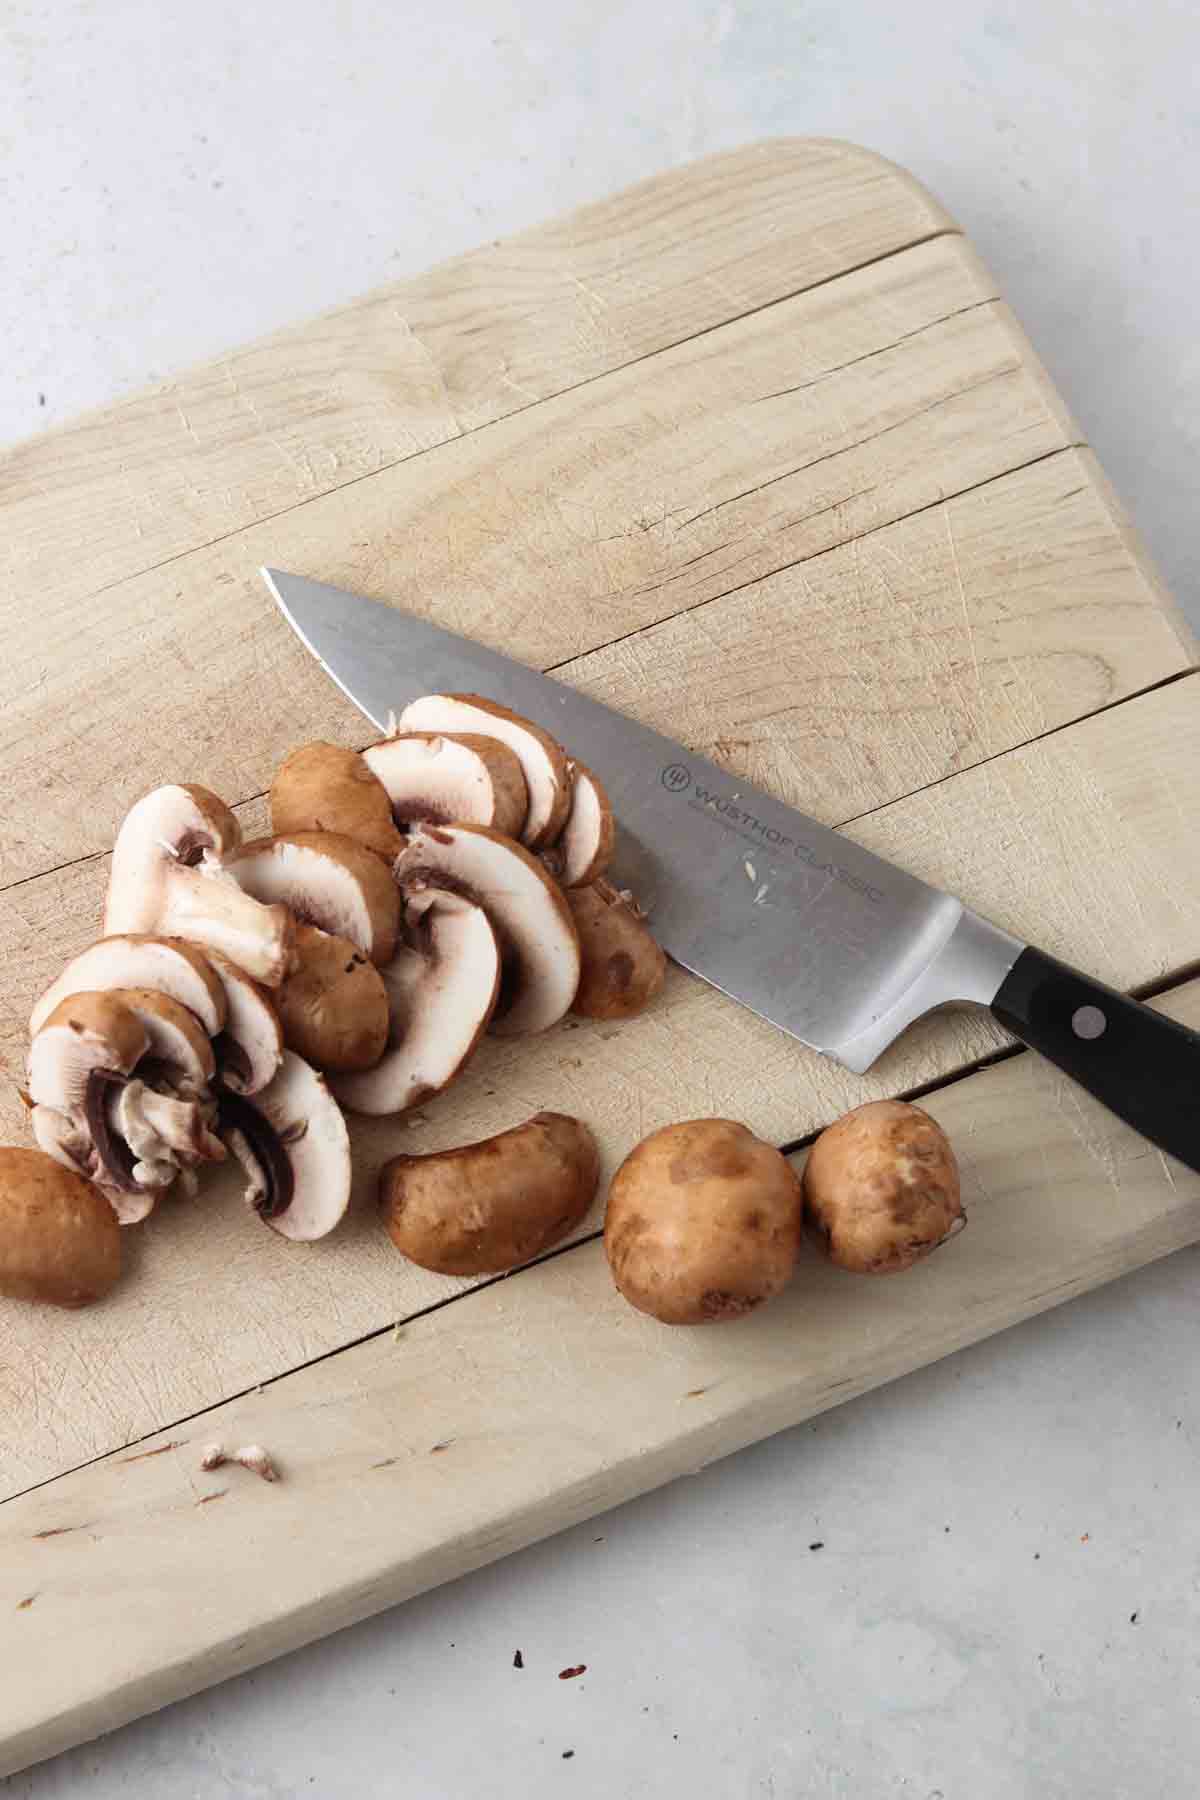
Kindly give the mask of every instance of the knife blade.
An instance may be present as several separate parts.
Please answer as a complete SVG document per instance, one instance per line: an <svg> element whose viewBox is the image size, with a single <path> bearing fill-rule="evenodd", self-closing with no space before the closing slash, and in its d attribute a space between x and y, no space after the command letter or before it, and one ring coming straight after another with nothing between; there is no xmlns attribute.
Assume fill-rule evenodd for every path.
<svg viewBox="0 0 1200 1800"><path fill-rule="evenodd" d="M262 574L288 623L342 691L382 731L409 701L434 692L477 692L534 720L597 771L609 792L619 830L611 880L632 889L650 916L654 934L674 960L806 1044L861 1074L910 1022L938 1005L963 1001L989 1006L1005 1026L1056 1062L1155 1143L1200 1168L1200 1036L1024 943L933 887L701 756L548 675L414 615L300 575L264 567Z"/></svg>

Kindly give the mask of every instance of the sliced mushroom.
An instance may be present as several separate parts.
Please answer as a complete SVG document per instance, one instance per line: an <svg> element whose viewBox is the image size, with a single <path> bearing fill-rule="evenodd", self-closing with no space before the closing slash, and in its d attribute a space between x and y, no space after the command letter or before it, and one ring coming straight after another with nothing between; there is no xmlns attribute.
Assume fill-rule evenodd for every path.
<svg viewBox="0 0 1200 1800"><path fill-rule="evenodd" d="M614 817L607 793L597 777L584 764L572 763L572 794L570 811L558 841L542 851L543 861L563 887L572 888L588 885L602 875L612 857L615 837Z"/></svg>
<svg viewBox="0 0 1200 1800"><path fill-rule="evenodd" d="M153 1047L166 1048L181 1057L199 1053L193 1043L181 1048L178 1020L155 1013L153 1008L127 1006L116 992L94 992L70 995L57 1006L33 1040L28 1063L28 1089L34 1105L34 1130L40 1146L66 1165L77 1168L103 1189L122 1223L136 1222L152 1209L157 1192L172 1184L181 1167L223 1155L222 1147L208 1130L214 1108L203 1087L185 1097L157 1093L147 1082L133 1078L139 1065L154 1071ZM154 1039L145 1020L155 1018Z"/></svg>
<svg viewBox="0 0 1200 1800"><path fill-rule="evenodd" d="M344 938L303 923L296 931L296 968L278 992L279 1015L286 1043L308 1062L327 1072L370 1070L384 1054L389 1032L389 1001L382 975L355 944Z"/></svg>
<svg viewBox="0 0 1200 1800"><path fill-rule="evenodd" d="M231 874L247 894L265 902L282 902L300 919L332 934L347 938L379 966L389 962L394 952L401 902L387 866L375 855L351 838L332 833L305 832L254 840L244 845L228 865Z"/></svg>
<svg viewBox="0 0 1200 1800"><path fill-rule="evenodd" d="M150 989L122 988L111 990L111 997L132 1012L143 1025L149 1041L147 1053L141 1064L143 1079L151 1079L146 1067L147 1058L162 1068L162 1084L179 1096L188 1098L207 1088L215 1073L215 1057L210 1041L196 1016L172 997Z"/></svg>
<svg viewBox="0 0 1200 1800"><path fill-rule="evenodd" d="M487 825L512 837L519 837L528 811L528 791L520 760L510 747L496 738L469 733L449 734L413 732L394 736L366 749L362 757L387 792L395 824L405 828L419 820L446 823L456 821Z"/></svg>
<svg viewBox="0 0 1200 1800"><path fill-rule="evenodd" d="M528 811L521 834L522 841L532 849L554 842L566 819L570 804L570 779L566 756L560 745L543 729L498 704L472 693L425 696L406 707L398 720L402 731L481 734L505 743L519 759L528 790Z"/></svg>
<svg viewBox="0 0 1200 1800"><path fill-rule="evenodd" d="M287 757L277 772L270 791L272 830L277 836L304 832L335 832L355 840L391 862L404 843L397 829L387 791L364 757L355 751L319 741L302 746Z"/></svg>
<svg viewBox="0 0 1200 1800"><path fill-rule="evenodd" d="M30 1020L30 1035L37 1033L63 998L73 993L107 991L120 988L144 988L170 995L195 1015L211 1038L226 1026L226 996L213 964L200 949L179 939L127 933L98 940L73 959L58 978L35 1003Z"/></svg>
<svg viewBox="0 0 1200 1800"><path fill-rule="evenodd" d="M82 1113L88 1103L94 1076L129 1076L149 1047L149 1035L140 1018L107 992L82 992L68 996L56 1007L32 1041L28 1062L27 1087L35 1106L45 1105L68 1114Z"/></svg>
<svg viewBox="0 0 1200 1800"><path fill-rule="evenodd" d="M290 1050L285 1050L280 1070L271 1085L252 1097L222 1095L220 1103L220 1134L246 1170L249 1179L244 1199L273 1229L289 1239L309 1241L324 1236L339 1223L348 1205L351 1182L351 1156L345 1121L322 1076Z"/></svg>
<svg viewBox="0 0 1200 1800"><path fill-rule="evenodd" d="M251 1095L266 1086L278 1072L283 1052L282 1025L271 993L221 953L210 950L206 956L223 990L226 1007L225 1025L216 1035L214 1045L220 1078L225 1087L236 1093Z"/></svg>
<svg viewBox="0 0 1200 1800"><path fill-rule="evenodd" d="M569 1010L580 977L579 941L564 897L539 861L529 851L488 828L460 824L418 825L413 828L407 848L396 861L395 876L407 895L434 887L456 892L484 908L495 930L503 963L500 997L491 1028L506 1036L543 1032Z"/></svg>
<svg viewBox="0 0 1200 1800"><path fill-rule="evenodd" d="M142 932L170 933L221 951L257 978L274 987L284 978L290 960L292 921L285 907L260 904L224 872L224 861L237 852L241 831L229 808L208 790L193 786L163 786L146 795L127 813L114 846L104 923L105 935Z"/></svg>
<svg viewBox="0 0 1200 1800"><path fill-rule="evenodd" d="M440 1091L456 1076L474 1050L493 1013L500 987L501 961L495 933L483 908L460 895L431 887L412 894L405 910L405 939L383 976L390 1006L389 1048L375 1067L361 1073L335 1077L330 1085L341 1104L363 1114L385 1115L403 1112Z"/></svg>

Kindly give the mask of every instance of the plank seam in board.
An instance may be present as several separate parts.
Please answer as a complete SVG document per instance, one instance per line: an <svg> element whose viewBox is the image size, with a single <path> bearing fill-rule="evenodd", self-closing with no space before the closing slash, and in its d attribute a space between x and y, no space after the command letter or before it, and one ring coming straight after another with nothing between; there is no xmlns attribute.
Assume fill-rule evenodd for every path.
<svg viewBox="0 0 1200 1800"><path fill-rule="evenodd" d="M86 1469L113 1459L143 1443L196 1422L221 1409L404 1328L452 1306L602 1241L603 1228L549 1251L518 1268L487 1277L468 1287L430 1302L347 1341L221 1397L196 1410L158 1424L121 1445L108 1449L0 1498L0 1509ZM909 1102L946 1092L998 1066L1037 1054L1018 1041L968 1063L942 1078L899 1091L894 1097ZM1138 1000L1149 1001L1166 995L1200 976L1200 959L1152 982L1138 984L1128 991ZM826 1127L821 1127L778 1146L782 1155L793 1157L808 1148Z"/></svg>
<svg viewBox="0 0 1200 1800"><path fill-rule="evenodd" d="M451 444L465 442L519 417L550 401L556 401L690 343L699 342L735 323L755 316L945 237L962 237L962 230L943 228L812 283L787 292L684 337L662 345L537 398L496 417L459 431L456 436L423 447L268 513L192 545L158 561L126 571L112 581L85 593L81 599L94 600L125 585L233 540L248 531L266 525L412 463ZM975 304L996 305L998 294ZM974 306L946 315L947 320L962 312L976 310ZM895 346L889 345L872 354L882 354ZM897 342L920 333L905 333ZM825 372L821 378L839 372L835 369ZM927 329L946 320L931 321Z"/></svg>
<svg viewBox="0 0 1200 1800"><path fill-rule="evenodd" d="M698 613L707 607L717 605L733 596L764 581L776 579L780 575L830 553L830 547L813 549L805 555L773 568L767 576L754 576L716 594L710 595L690 606L681 607L677 612L668 614L650 624L643 624L628 632L619 633L613 638L592 646L588 650L575 653L557 662L546 666L542 672L551 676L575 662L585 662L588 658L600 655L615 646L632 640L651 631L660 630L674 620ZM946 492L922 506L917 507L895 519L883 521L863 531L851 534L839 542L834 548L841 551L893 529L900 524L923 515L949 502L983 490L1042 463L1089 447L1084 440L1080 439L1066 443L1019 464L961 488ZM11 883L0 884L0 895L11 893L34 882L47 879L71 869L100 861L111 854L110 848L88 852L80 856L32 873L21 876ZM1044 733L1023 741L1036 742L1042 737L1051 736L1073 724L1137 697L1171 681L1190 671L1176 671L1161 682L1151 684L1148 688L1136 689L1114 701L1080 714L1070 721L1065 721ZM867 813L856 814L835 822L832 828L839 829L909 796L907 792L880 802L879 807L869 809ZM233 809L251 805L264 798L269 790L261 789L253 793L230 800L226 796L227 802ZM195 553L199 554L210 546L203 546L194 551L181 552L180 556L168 560L179 561ZM967 768L955 770L949 775L939 778L944 780L965 772L980 764L970 764ZM354 747L361 750L376 739L376 733ZM980 763L992 760L996 756L1007 754L1007 749L979 759ZM914 793L924 791L924 787L937 784L926 784L910 791ZM240 535L240 529L229 534L230 540ZM111 586L119 587L127 578L123 577ZM217 543L229 540L222 538L213 541ZM985 305L995 303L990 301L981 303ZM357 479L364 480L370 478L365 476ZM315 501L324 496L314 496ZM105 592L110 590L104 589L97 592ZM290 507L288 511L298 510ZM311 504L306 501L302 505ZM284 516L279 514L272 517Z"/></svg>

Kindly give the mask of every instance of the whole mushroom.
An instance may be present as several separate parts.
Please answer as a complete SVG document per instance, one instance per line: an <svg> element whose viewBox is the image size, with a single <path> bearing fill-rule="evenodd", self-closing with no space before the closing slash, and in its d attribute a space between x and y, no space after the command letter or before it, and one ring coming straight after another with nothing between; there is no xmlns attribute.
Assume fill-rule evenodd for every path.
<svg viewBox="0 0 1200 1800"><path fill-rule="evenodd" d="M110 1204L94 1185L38 1149L3 1146L0 1150L0 1294L13 1299L48 1303L75 1309L103 1298L114 1286L121 1272L121 1233Z"/></svg>
<svg viewBox="0 0 1200 1800"><path fill-rule="evenodd" d="M890 1274L908 1269L965 1226L958 1168L953 1149L938 1123L920 1107L899 1100L880 1100L857 1107L821 1133L809 1152L802 1179L807 1233L833 1264L855 1273Z"/></svg>
<svg viewBox="0 0 1200 1800"><path fill-rule="evenodd" d="M800 1181L780 1151L758 1139L744 1125L726 1119L701 1119L667 1126L644 1139L619 1167L610 1188L604 1231L605 1250L617 1288L634 1307L669 1325L692 1325L731 1320L747 1314L780 1292L791 1276L801 1240L802 1216Z"/></svg>

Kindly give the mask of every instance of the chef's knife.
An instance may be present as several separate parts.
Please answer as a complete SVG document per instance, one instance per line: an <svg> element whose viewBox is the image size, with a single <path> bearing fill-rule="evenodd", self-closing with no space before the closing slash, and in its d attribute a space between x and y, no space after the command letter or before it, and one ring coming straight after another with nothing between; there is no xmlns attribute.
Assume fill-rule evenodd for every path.
<svg viewBox="0 0 1200 1800"><path fill-rule="evenodd" d="M535 720L596 771L609 791L620 832L612 879L632 888L650 915L655 936L676 961L813 1048L862 1073L908 1024L937 1005L978 1002L1158 1146L1200 1170L1200 1035L1018 940L942 893L695 753L555 680L423 619L300 576L264 568L264 576L288 622L337 684L380 730L411 700L434 692L477 692Z"/></svg>

